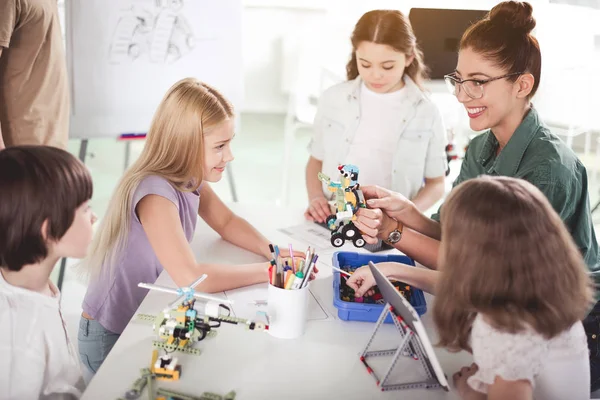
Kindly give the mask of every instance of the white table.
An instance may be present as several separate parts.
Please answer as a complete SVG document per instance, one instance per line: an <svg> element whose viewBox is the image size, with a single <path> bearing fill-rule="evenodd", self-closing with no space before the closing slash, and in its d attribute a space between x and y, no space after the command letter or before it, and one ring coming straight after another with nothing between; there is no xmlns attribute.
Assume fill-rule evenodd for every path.
<svg viewBox="0 0 600 400"><path fill-rule="evenodd" d="M320 252L320 274L311 285L311 291L325 311L326 318L308 321L305 335L297 340L276 339L263 332L248 331L238 326L223 324L214 338L208 338L194 346L203 350L200 356L177 354L183 369L181 379L176 382L160 382L159 386L196 396L206 391L224 394L235 389L238 399L450 399L457 398L455 394L438 389L427 389L381 392L358 358L372 332L374 323L340 321L333 303L331 264L332 247L327 254ZM104 363L84 393L83 399L113 399L123 395L139 375L140 368L149 367L154 336L151 325L132 321L128 325ZM286 244L291 240L276 229L302 223L302 210L235 204L231 208L252 223L275 243ZM198 260L225 263L246 263L260 261L259 257L238 248L224 241L200 219L192 245ZM452 353L436 348L439 360L448 378L463 366L472 363L469 353ZM139 307L138 313L156 314L173 299L173 295L151 291ZM380 349L398 346L397 332L387 323L382 331ZM397 379L412 377L420 363L405 358L396 372ZM428 296L428 311L423 321L433 343L437 340L431 318L432 298ZM381 376L391 357L369 362ZM163 272L156 283L173 286L171 279ZM300 249L302 243L291 242ZM236 290L227 294L235 297ZM146 392L141 398L148 398Z"/></svg>

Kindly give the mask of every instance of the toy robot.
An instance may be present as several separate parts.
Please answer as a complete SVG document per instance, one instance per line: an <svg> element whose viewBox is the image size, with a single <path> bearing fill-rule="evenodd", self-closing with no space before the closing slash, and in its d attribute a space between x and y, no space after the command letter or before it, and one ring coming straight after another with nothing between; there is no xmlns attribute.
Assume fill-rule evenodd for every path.
<svg viewBox="0 0 600 400"><path fill-rule="evenodd" d="M326 220L327 227L332 231L331 242L334 247L339 247L343 246L346 240L351 240L355 247L363 247L366 243L362 237L360 232L353 223L356 219L356 213L359 208L366 208L365 200L362 192L359 187L358 180L358 176L359 170L357 166L351 165L340 165L338 169L341 175L341 182L332 182L329 177L321 173L318 174L319 180L327 184L328 190L335 194L336 213L329 216Z"/></svg>
<svg viewBox="0 0 600 400"><path fill-rule="evenodd" d="M221 327L221 323L226 323L245 326L249 330L263 331L268 330L268 325L266 324L232 316L230 309L226 304L231 304L232 301L208 294L195 291L195 287L208 277L204 274L189 286L176 289L154 284L138 283L139 287L179 295L176 299L169 304L158 315L138 314L138 319L144 321L154 321L153 328L159 340L153 341L153 346L164 351L164 355L158 356L158 350L153 350L150 372L158 380L166 380L173 381L180 379L181 369L177 358L172 357L171 353L176 351L199 356L202 350L192 347L195 343L216 334L215 328ZM227 314L222 314L221 309L227 310ZM198 299L207 303L196 302ZM129 395L135 395L134 391Z"/></svg>
<svg viewBox="0 0 600 400"><path fill-rule="evenodd" d="M193 289L206 278L206 273L189 286L176 289L153 284L141 283L137 285L140 287L175 294L180 296L164 308L162 312L155 316L151 315L139 314L138 318L148 321L154 321L153 328L159 340L153 343L155 347L163 349L167 352L178 351L189 354L200 355L200 350L193 348L193 344L202 340L209 335L217 333L213 329L220 327L221 323L226 323L244 326L248 329L261 331L269 329L267 324L236 317L230 315L230 308L226 305L233 303L229 300L197 291ZM226 310L227 314L222 314L220 310ZM198 299L206 302L197 302Z"/></svg>

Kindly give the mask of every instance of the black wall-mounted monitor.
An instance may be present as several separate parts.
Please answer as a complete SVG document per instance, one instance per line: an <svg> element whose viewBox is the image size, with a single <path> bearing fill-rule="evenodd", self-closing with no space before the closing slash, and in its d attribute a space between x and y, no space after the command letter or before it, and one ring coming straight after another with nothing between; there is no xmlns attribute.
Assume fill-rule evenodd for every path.
<svg viewBox="0 0 600 400"><path fill-rule="evenodd" d="M409 18L418 43L424 54L425 64L430 68L430 79L443 79L443 76L454 71L456 67L458 56L458 47L463 34L469 26L486 16L489 11L483 10L436 9L429 8L411 8Z"/></svg>

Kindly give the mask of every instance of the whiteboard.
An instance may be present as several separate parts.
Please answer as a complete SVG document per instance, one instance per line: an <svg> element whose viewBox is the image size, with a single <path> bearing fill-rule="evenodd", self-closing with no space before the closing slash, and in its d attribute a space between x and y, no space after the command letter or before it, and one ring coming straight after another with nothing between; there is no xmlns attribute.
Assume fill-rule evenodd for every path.
<svg viewBox="0 0 600 400"><path fill-rule="evenodd" d="M104 137L116 137L124 133L146 133L155 110L167 90L178 80L187 77L194 77L215 87L240 111L243 91L242 40L242 0L72 0L66 2L66 35L72 110L70 126L70 137L84 139Z"/></svg>

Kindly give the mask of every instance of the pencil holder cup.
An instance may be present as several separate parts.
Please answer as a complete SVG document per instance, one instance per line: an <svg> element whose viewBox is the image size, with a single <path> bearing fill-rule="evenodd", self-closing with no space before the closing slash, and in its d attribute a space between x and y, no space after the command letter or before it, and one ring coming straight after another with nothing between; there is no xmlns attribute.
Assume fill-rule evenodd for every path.
<svg viewBox="0 0 600 400"><path fill-rule="evenodd" d="M269 326L268 332L274 337L285 339L292 339L302 336L305 330L308 314L309 284L300 289L283 289L269 284L268 289L268 304Z"/></svg>

